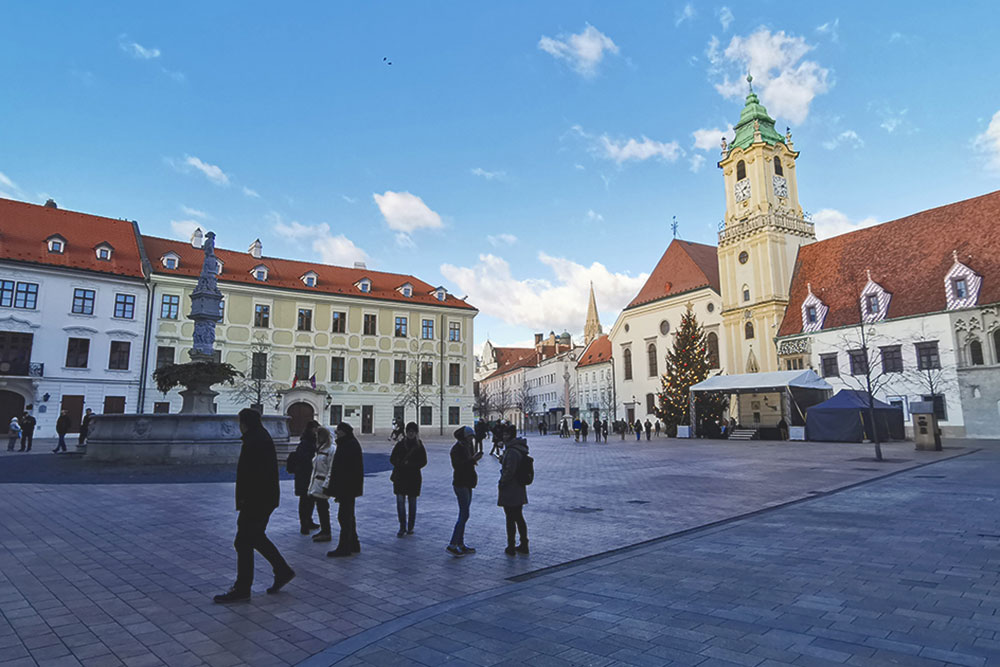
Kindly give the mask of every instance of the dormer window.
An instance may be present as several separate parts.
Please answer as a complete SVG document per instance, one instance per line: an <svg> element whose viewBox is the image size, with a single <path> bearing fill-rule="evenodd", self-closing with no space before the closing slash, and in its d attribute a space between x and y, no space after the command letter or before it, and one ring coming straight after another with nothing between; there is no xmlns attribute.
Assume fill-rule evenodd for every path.
<svg viewBox="0 0 1000 667"><path fill-rule="evenodd" d="M413 291L413 286L409 283L405 283L397 289L403 296L408 298L412 297Z"/></svg>
<svg viewBox="0 0 1000 667"><path fill-rule="evenodd" d="M172 252L168 252L161 257L161 263L166 269L171 270L178 268L179 264L179 256Z"/></svg>
<svg viewBox="0 0 1000 667"><path fill-rule="evenodd" d="M816 323L818 319L817 314L816 306L811 305L806 307L806 321L811 324Z"/></svg>
<svg viewBox="0 0 1000 667"><path fill-rule="evenodd" d="M435 292L435 298L440 301L445 301L447 294L446 290L440 286Z"/></svg>
<svg viewBox="0 0 1000 667"><path fill-rule="evenodd" d="M371 291L372 284L370 280L365 278L356 283L357 288L364 293L370 293Z"/></svg>
<svg viewBox="0 0 1000 667"><path fill-rule="evenodd" d="M98 247L96 251L98 259L104 261L110 261L112 255L112 251L110 247L102 246Z"/></svg>
<svg viewBox="0 0 1000 667"><path fill-rule="evenodd" d="M949 310L972 307L977 304L980 289L983 281L982 277L965 264L959 260L958 251L953 251L954 264L945 276L944 281L947 307Z"/></svg>
<svg viewBox="0 0 1000 667"><path fill-rule="evenodd" d="M216 267L216 271L217 275L221 275L223 271L223 267L224 263L220 259L216 258L217 265Z"/></svg>
<svg viewBox="0 0 1000 667"><path fill-rule="evenodd" d="M870 294L865 297L866 314L870 316L877 316L880 311L880 302L878 294Z"/></svg>
<svg viewBox="0 0 1000 667"><path fill-rule="evenodd" d="M314 271L309 271L301 276L300 278L305 286L310 287L315 287L317 283L317 275Z"/></svg>
<svg viewBox="0 0 1000 667"><path fill-rule="evenodd" d="M268 275L268 270L266 266L262 265L258 265L258 266L254 268L252 272L254 279L258 281L263 282L267 281Z"/></svg>
<svg viewBox="0 0 1000 667"><path fill-rule="evenodd" d="M807 284L808 294L801 307L802 319L802 332L814 332L822 329L825 317L828 311L828 307L812 292L811 283Z"/></svg>
<svg viewBox="0 0 1000 667"><path fill-rule="evenodd" d="M891 298L891 294L885 290L882 286L872 280L870 271L867 272L868 281L861 293L860 298L860 306L863 322L873 322L883 320L887 315L889 310Z"/></svg>
<svg viewBox="0 0 1000 667"><path fill-rule="evenodd" d="M53 235L46 240L49 253L55 253L60 254L64 253L66 242L64 238L58 235Z"/></svg>
<svg viewBox="0 0 1000 667"><path fill-rule="evenodd" d="M963 277L959 277L952 280L952 290L956 299L965 299L968 295L968 287L966 279Z"/></svg>

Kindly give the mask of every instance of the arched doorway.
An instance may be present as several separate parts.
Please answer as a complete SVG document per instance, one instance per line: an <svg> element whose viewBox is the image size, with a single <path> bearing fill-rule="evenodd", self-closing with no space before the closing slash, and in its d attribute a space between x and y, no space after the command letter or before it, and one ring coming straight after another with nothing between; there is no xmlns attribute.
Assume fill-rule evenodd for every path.
<svg viewBox="0 0 1000 667"><path fill-rule="evenodd" d="M0 390L0 433L6 434L12 417L16 416L20 418L24 411L25 400L23 396L17 393L6 390Z"/></svg>
<svg viewBox="0 0 1000 667"><path fill-rule="evenodd" d="M290 435L294 437L300 436L303 432L307 423L315 418L315 411L311 404L303 402L296 402L289 406L286 413L291 419L289 427Z"/></svg>

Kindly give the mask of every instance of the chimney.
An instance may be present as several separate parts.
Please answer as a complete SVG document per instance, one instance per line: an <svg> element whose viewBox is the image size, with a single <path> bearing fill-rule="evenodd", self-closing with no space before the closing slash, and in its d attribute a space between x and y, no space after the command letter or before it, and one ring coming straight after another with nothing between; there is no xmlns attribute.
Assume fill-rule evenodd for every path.
<svg viewBox="0 0 1000 667"><path fill-rule="evenodd" d="M357 269L366 269L366 263L362 261L357 261L355 262L354 263L354 268Z"/></svg>
<svg viewBox="0 0 1000 667"><path fill-rule="evenodd" d="M201 228L196 228L192 235L190 240L192 247L197 248L202 248L203 242L203 234Z"/></svg>
<svg viewBox="0 0 1000 667"><path fill-rule="evenodd" d="M47 208L58 209L58 207L54 199L50 198L42 205Z"/></svg>
<svg viewBox="0 0 1000 667"><path fill-rule="evenodd" d="M540 345L542 342L543 338L543 334L541 333L535 333L534 336L534 341L536 346Z"/></svg>
<svg viewBox="0 0 1000 667"><path fill-rule="evenodd" d="M258 238L251 244L248 250L249 254L256 259L260 259L262 255L262 241Z"/></svg>

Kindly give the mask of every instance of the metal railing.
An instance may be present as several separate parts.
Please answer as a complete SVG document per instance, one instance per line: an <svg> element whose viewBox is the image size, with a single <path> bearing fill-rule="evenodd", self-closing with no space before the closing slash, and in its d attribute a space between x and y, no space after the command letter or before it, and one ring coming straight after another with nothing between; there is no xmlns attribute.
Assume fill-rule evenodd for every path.
<svg viewBox="0 0 1000 667"><path fill-rule="evenodd" d="M731 224L719 230L718 236L720 245L727 242L731 242L761 229L768 228L780 231L786 231L805 236L814 237L815 233L814 224L800 218L772 213L752 217L744 221Z"/></svg>

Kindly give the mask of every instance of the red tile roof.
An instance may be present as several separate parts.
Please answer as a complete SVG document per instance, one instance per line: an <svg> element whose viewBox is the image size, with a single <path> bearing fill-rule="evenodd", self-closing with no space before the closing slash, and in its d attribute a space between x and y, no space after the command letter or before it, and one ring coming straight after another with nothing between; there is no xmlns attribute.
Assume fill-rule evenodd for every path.
<svg viewBox="0 0 1000 667"><path fill-rule="evenodd" d="M710 287L719 293L720 287L717 248L713 246L675 239L671 242L644 285L634 299L628 304L627 309L703 287Z"/></svg>
<svg viewBox="0 0 1000 667"><path fill-rule="evenodd" d="M136 227L133 222L109 218L0 198L0 259L44 265L76 269L136 278L144 277ZM50 253L46 240L57 235L66 241L63 253ZM114 249L110 260L98 260L95 248L103 242L109 243Z"/></svg>
<svg viewBox="0 0 1000 667"><path fill-rule="evenodd" d="M870 269L872 279L892 295L887 316L891 319L946 310L945 276L954 263L953 251L957 251L959 260L984 278L979 293L978 304L1000 303L1000 190L989 194L921 212L902 218L807 245L799 249L790 289L790 302L778 332L779 336L799 334L802 329L801 306L811 282L812 292L829 308L824 323L824 329L855 324L860 320L859 295L867 281L866 271Z"/></svg>
<svg viewBox="0 0 1000 667"><path fill-rule="evenodd" d="M410 275L396 274L357 268L351 268L269 257L256 258L248 253L216 248L214 253L224 263L219 282L240 283L322 293L407 303L449 307L467 310L477 310L474 306L450 294L441 302L434 295L435 287ZM156 237L142 236L143 242L154 273L165 275L177 275L198 278L204 258L203 251L188 243ZM177 269L166 269L160 260L169 251L179 256ZM257 281L252 274L253 269L262 265L268 268L267 282ZM317 275L315 287L307 287L300 278L310 270ZM362 293L354 284L366 277L372 282L370 292ZM405 297L396 289L408 282L414 287L412 297Z"/></svg>
<svg viewBox="0 0 1000 667"><path fill-rule="evenodd" d="M494 347L495 354L497 362L497 369L483 380L496 377L520 368L536 366L538 354L534 348L498 347Z"/></svg>
<svg viewBox="0 0 1000 667"><path fill-rule="evenodd" d="M601 335L594 339L586 349L577 365L578 367L582 367L596 364L611 361L612 347L609 339L607 335Z"/></svg>

